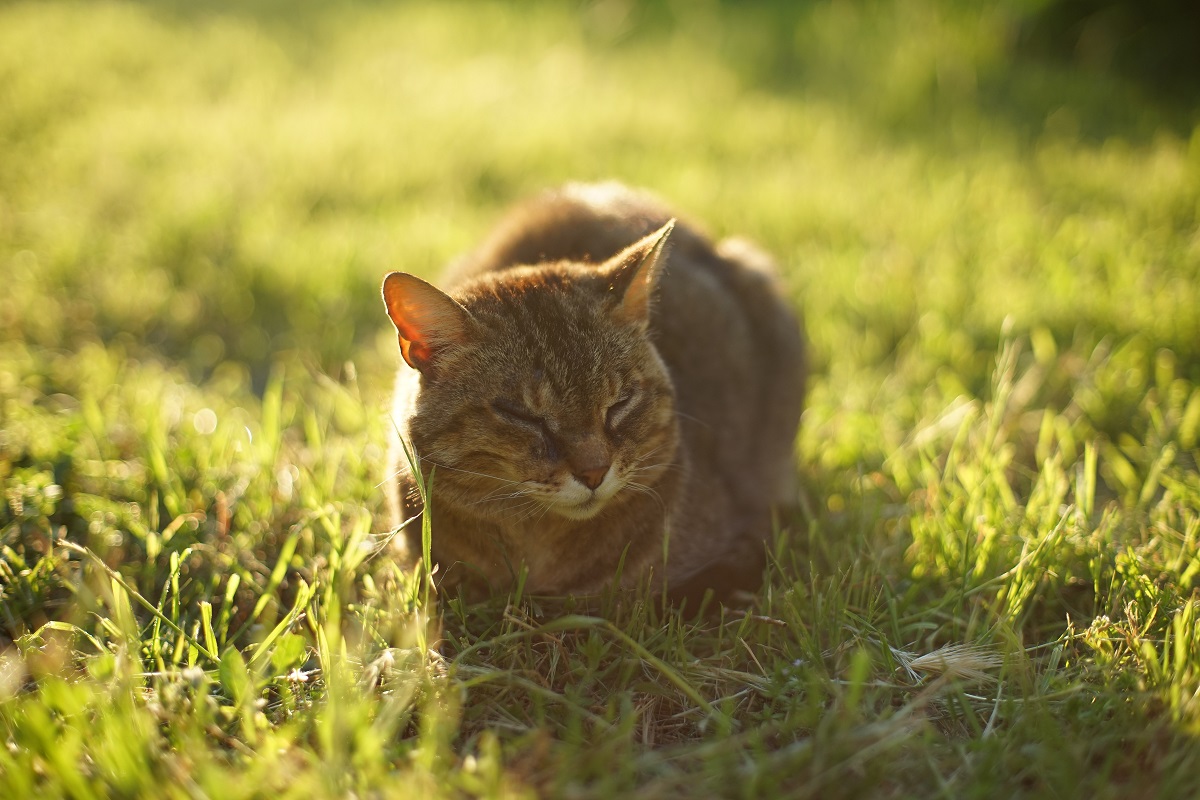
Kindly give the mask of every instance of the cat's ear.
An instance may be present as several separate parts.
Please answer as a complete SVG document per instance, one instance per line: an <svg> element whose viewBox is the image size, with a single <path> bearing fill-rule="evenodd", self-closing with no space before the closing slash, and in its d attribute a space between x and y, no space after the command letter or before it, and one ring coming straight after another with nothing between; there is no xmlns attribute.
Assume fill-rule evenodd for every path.
<svg viewBox="0 0 1200 800"><path fill-rule="evenodd" d="M651 298L659 275L665 262L665 246L676 222L673 218L661 228L633 244L609 260L604 268L610 275L609 290L620 298L619 313L622 318L630 322L643 325L648 324Z"/></svg>
<svg viewBox="0 0 1200 800"><path fill-rule="evenodd" d="M397 329L402 356L408 365L425 374L443 349L467 342L471 318L469 312L455 300L427 282L407 273L393 272L386 276L381 290L388 314Z"/></svg>

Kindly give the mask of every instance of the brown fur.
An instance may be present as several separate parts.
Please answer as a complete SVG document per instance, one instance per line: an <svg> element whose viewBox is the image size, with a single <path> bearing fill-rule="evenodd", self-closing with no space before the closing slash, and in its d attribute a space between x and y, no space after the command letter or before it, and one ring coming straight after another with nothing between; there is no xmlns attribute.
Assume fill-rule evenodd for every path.
<svg viewBox="0 0 1200 800"><path fill-rule="evenodd" d="M406 362L397 379L389 500L395 525L422 509L398 436L409 443L432 480L432 555L444 580L496 592L509 588L523 565L528 571L526 589L539 594L591 593L613 582L623 559L620 583L628 586L646 578L676 590L697 582L723 590L758 580L772 506L792 490L793 446L806 384L803 341L795 318L775 290L770 260L746 242L727 241L715 246L694 227L681 223L666 229L672 214L648 195L613 184L564 187L516 208L478 249L451 270L449 296L413 277L394 272L384 284L385 301L399 333ZM419 525L408 526L409 550L420 552Z"/></svg>

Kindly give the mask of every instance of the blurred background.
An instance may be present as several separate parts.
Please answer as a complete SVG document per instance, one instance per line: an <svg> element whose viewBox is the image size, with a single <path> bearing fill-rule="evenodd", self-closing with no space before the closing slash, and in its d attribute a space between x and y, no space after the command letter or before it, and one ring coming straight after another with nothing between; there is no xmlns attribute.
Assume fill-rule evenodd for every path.
<svg viewBox="0 0 1200 800"><path fill-rule="evenodd" d="M1200 199L1200 11L1195 3L1076 0L881 0L780 3L595 1L557 4L479 2L3 3L0 17L0 340L65 351L94 341L132 357L182 365L199 382L216 373L261 389L273 363L296 358L337 378L354 361L367 382L382 388L395 362L393 335L378 298L379 280L393 268L435 277L443 264L478 240L506 204L565 180L618 179L656 191L716 235L749 234L778 256L797 305L807 316L818 371L894 369L907 353L923 353L914 381L933 380L943 366L964 384L987 379L1002 329L1090 346L1108 336L1169 348L1194 378L1200 352Z"/></svg>
<svg viewBox="0 0 1200 800"><path fill-rule="evenodd" d="M0 737L0 774L57 792L160 793L167 784L219 796L268 793L373 794L372 784L470 794L501 773L588 797L586 781L661 794L824 794L1007 795L1171 795L1195 770L1200 442L1200 3L1150 0L943 0L451 2L110 2L0 2ZM562 181L617 179L653 190L717 236L748 235L777 257L789 297L805 317L815 369L797 447L801 512L782 518L762 616L692 631L630 605L629 649L598 628L577 631L580 647L512 637L530 626L519 603L444 615L454 662L428 661L416 575L365 545L389 523L381 512L388 384L401 359L378 290L388 270L436 276L520 198ZM900 694L915 653L962 641L1005 653L1000 696L970 694L951 672ZM362 638L364 661L345 670L323 629ZM71 675L26 688L6 649L15 642L34 676ZM276 698L262 712L240 652ZM315 651L326 673L299 673ZM691 713L707 695L720 716ZM160 608L153 622L131 598ZM643 671L645 653L669 666Z"/></svg>

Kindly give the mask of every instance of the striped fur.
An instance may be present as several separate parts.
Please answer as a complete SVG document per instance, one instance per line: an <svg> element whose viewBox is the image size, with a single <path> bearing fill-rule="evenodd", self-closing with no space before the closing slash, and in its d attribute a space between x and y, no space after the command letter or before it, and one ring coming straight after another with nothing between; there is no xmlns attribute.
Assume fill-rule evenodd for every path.
<svg viewBox="0 0 1200 800"><path fill-rule="evenodd" d="M720 590L754 582L759 575L772 506L791 483L793 445L806 383L803 340L795 317L776 292L769 259L745 243L715 246L690 224L671 225L671 213L655 199L616 184L564 187L516 208L477 250L452 268L446 295L413 277L394 272L383 291L408 363L400 368L392 414L395 427L388 494L395 523L423 510L399 439L403 438L432 480L433 555L443 581L477 595L507 589L524 567L528 592L591 594L618 578L623 586L646 580L678 589L697 581ZM411 525L409 548L419 552L417 526Z"/></svg>

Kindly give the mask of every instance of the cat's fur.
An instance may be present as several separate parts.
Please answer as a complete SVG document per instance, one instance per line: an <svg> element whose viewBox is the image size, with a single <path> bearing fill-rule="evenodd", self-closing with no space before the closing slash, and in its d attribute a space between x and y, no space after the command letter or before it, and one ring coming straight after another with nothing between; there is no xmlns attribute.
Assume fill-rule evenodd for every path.
<svg viewBox="0 0 1200 800"><path fill-rule="evenodd" d="M525 591L544 594L591 593L614 581L629 586L647 577L674 590L709 585L720 590L758 582L773 503L794 499L793 445L801 411L806 375L803 339L795 317L777 292L770 260L749 244L730 239L715 246L691 224L671 223L672 213L649 195L616 184L572 185L543 195L511 212L478 250L451 269L449 296L413 276L393 272L384 283L384 296L408 365L400 368L392 414L395 427L388 494L395 525L422 509L399 436L414 450L427 477L432 471L432 556L444 581L465 582L476 593L509 589L522 567L528 570ZM419 524L407 527L409 552L420 553Z"/></svg>

